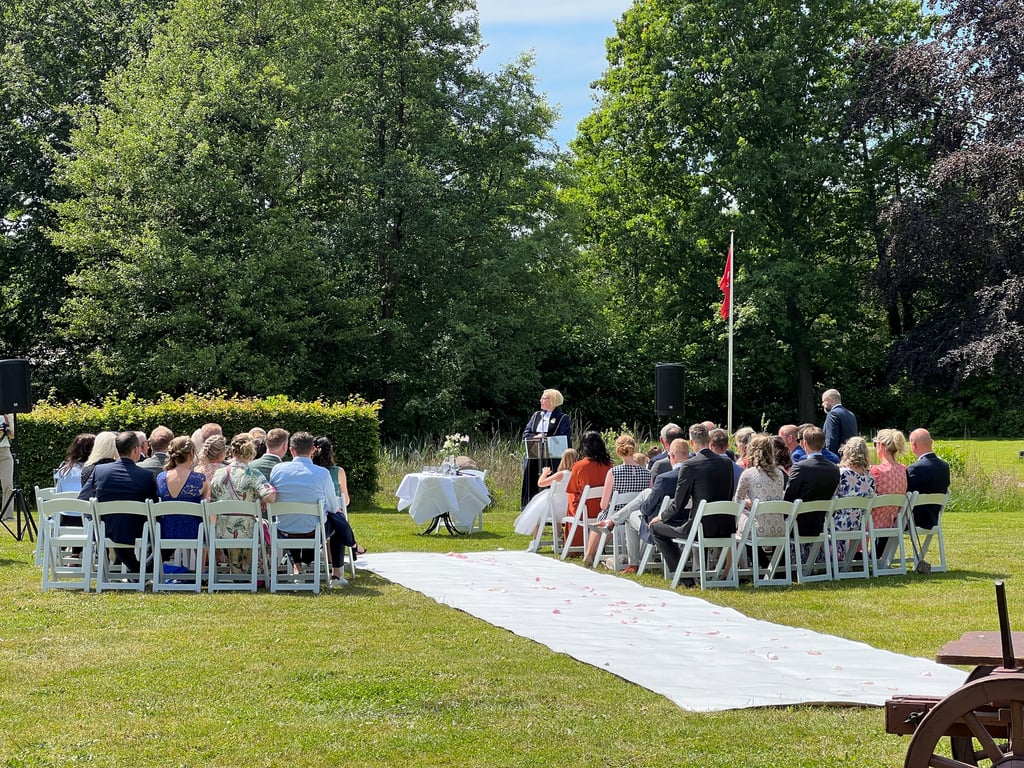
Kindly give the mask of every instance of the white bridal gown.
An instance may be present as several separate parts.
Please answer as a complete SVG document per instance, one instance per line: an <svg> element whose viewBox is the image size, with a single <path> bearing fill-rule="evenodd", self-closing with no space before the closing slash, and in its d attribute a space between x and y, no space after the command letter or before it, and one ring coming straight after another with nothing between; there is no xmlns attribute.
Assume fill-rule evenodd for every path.
<svg viewBox="0 0 1024 768"><path fill-rule="evenodd" d="M566 515L568 507L568 498L566 490L570 475L570 471L563 471L561 479L553 482L551 486L543 490L531 499L514 522L514 529L516 533L524 535L533 535L535 528L547 519L550 513L552 520L559 521Z"/></svg>

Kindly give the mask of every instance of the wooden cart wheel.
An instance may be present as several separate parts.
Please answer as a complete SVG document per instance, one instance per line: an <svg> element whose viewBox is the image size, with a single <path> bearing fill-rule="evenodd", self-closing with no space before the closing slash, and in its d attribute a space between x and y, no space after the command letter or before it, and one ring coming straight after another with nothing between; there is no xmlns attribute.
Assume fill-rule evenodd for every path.
<svg viewBox="0 0 1024 768"><path fill-rule="evenodd" d="M1024 675L993 675L965 684L937 704L922 720L911 739L904 766L908 768L969 768L973 766L1008 768L1024 768ZM960 723L967 727L972 735L975 748L972 762L970 757L950 758L935 753L936 745L947 735L951 728ZM1002 726L994 725L995 710L1000 710Z"/></svg>

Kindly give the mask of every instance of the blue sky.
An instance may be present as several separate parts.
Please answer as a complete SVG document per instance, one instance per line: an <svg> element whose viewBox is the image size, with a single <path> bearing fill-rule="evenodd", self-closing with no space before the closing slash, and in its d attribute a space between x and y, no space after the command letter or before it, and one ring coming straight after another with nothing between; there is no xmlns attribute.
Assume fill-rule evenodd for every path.
<svg viewBox="0 0 1024 768"><path fill-rule="evenodd" d="M492 72L524 52L534 51L536 61L534 72L537 77L539 90L547 94L548 101L558 108L562 116L554 131L554 137L561 148L566 149L569 141L575 136L577 123L594 108L593 92L589 86L605 69L605 40L616 33L614 23L632 4L631 0L476 0L482 37L487 46L479 62L481 69Z"/></svg>

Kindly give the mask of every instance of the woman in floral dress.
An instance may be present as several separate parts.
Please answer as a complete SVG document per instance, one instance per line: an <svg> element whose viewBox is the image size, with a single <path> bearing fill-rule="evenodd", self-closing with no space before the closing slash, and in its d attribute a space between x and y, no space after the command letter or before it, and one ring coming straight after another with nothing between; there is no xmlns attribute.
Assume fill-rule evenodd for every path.
<svg viewBox="0 0 1024 768"><path fill-rule="evenodd" d="M272 503L276 497L276 491L259 471L250 468L248 464L255 456L255 443L247 432L234 436L231 445L232 460L229 464L215 470L211 484L211 496L214 501L226 500L259 501L263 510L265 503ZM251 517L240 515L218 515L215 522L216 536L220 538L236 538L251 539L255 521ZM251 566L249 549L222 549L217 552L218 563L229 565L232 572L246 572Z"/></svg>
<svg viewBox="0 0 1024 768"><path fill-rule="evenodd" d="M863 437L855 436L847 440L841 449L840 480L835 496L839 498L855 496L860 497L872 497L876 495L875 481L870 472L867 444ZM851 508L834 509L833 515L836 530L855 530L861 525L862 510ZM838 542L836 546L839 560L845 559L846 542Z"/></svg>

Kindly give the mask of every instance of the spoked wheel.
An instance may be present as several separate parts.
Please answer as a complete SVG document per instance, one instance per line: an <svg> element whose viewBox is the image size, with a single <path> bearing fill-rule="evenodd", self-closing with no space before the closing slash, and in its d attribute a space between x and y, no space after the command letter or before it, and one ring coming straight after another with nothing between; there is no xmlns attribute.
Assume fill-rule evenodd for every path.
<svg viewBox="0 0 1024 768"><path fill-rule="evenodd" d="M1024 768L1024 675L994 675L967 683L934 706L918 725L910 742L904 768L969 768L974 765L989 768ZM935 753L937 745L947 735L965 737L952 759ZM967 748L968 734L971 742Z"/></svg>

